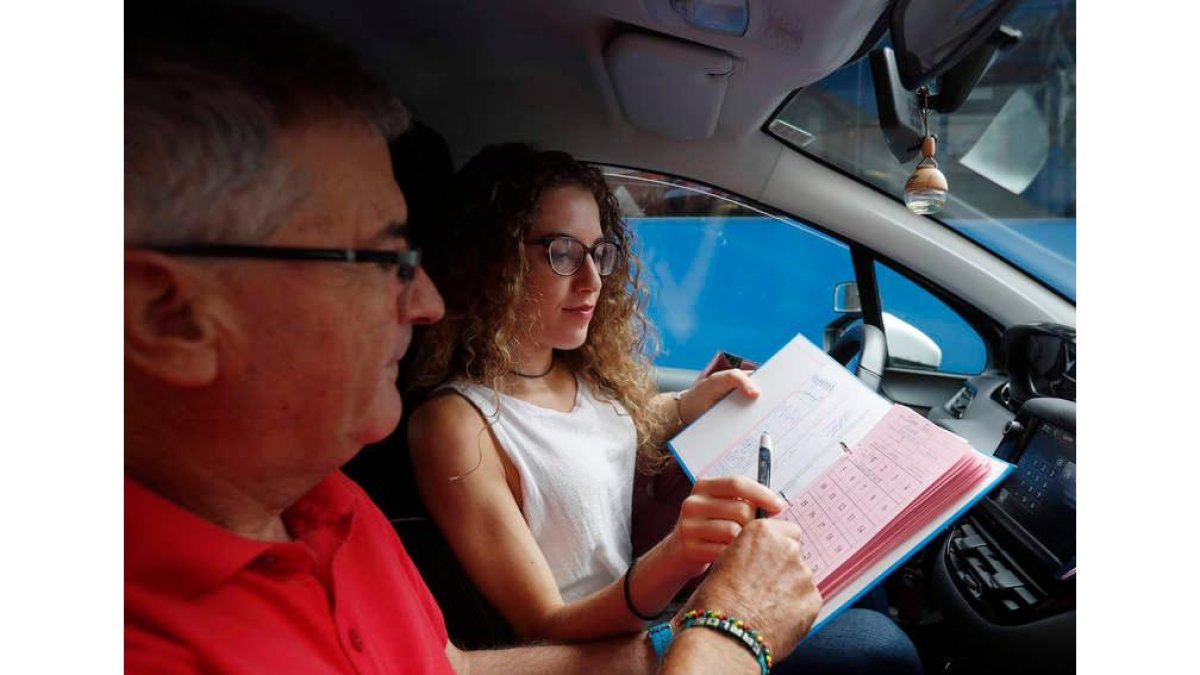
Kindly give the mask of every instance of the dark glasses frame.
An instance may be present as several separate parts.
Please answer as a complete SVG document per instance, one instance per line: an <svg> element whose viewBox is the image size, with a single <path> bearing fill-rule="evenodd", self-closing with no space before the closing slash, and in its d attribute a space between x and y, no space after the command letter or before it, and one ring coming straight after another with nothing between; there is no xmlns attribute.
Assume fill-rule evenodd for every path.
<svg viewBox="0 0 1200 675"><path fill-rule="evenodd" d="M171 255L204 257L331 262L368 263L396 265L396 274L404 286L402 298L406 302L411 293L412 282L420 263L420 253L417 249L402 251L367 249L346 249L207 243L148 246L137 246L143 249Z"/></svg>
<svg viewBox="0 0 1200 675"><path fill-rule="evenodd" d="M616 270L616 266L623 257L623 253L617 243L607 239L602 239L589 247L576 237L561 235L550 235L536 239L521 241L526 245L541 245L546 249L547 259L552 270L559 276L572 276L582 268L584 263L584 257L580 256L578 265L570 271L562 271L555 266L553 257L550 251L550 247L555 241L564 240L577 244L583 248L586 256L590 256L597 267L597 271L601 277L610 275ZM608 245L614 248L613 268L606 272L601 270L594 252L600 247Z"/></svg>
<svg viewBox="0 0 1200 675"><path fill-rule="evenodd" d="M419 250L395 251L368 249L343 249L227 244L182 244L177 245L145 246L137 247L166 254L186 256L314 261L393 264L397 266L397 274L402 281L412 281L420 262Z"/></svg>

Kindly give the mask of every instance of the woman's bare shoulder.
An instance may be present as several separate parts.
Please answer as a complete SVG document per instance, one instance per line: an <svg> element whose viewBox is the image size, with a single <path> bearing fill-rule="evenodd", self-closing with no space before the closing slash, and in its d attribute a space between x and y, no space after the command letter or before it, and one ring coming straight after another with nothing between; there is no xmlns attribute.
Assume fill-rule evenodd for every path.
<svg viewBox="0 0 1200 675"><path fill-rule="evenodd" d="M516 499L508 480L501 453L482 414L462 394L449 390L423 402L413 413L408 424L408 445L418 487L426 501L435 500L441 507L436 517L442 527L454 526L456 519L463 522L479 515L475 510L479 504L500 500L507 504Z"/></svg>
<svg viewBox="0 0 1200 675"><path fill-rule="evenodd" d="M473 447L476 438L485 425L485 421L482 415L471 402L457 392L447 389L439 392L423 402L413 411L408 424L408 432L409 444L415 449L432 444L439 446L457 445L466 440L470 440Z"/></svg>

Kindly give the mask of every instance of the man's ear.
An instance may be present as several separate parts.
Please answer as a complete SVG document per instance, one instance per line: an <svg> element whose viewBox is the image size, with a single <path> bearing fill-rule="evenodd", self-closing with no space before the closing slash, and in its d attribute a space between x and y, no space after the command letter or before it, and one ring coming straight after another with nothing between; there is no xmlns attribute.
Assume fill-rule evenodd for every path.
<svg viewBox="0 0 1200 675"><path fill-rule="evenodd" d="M125 331L125 358L127 364L174 386L195 387L207 385L217 377L219 363L217 322L211 312L213 308L207 285L194 271L167 256L149 251L126 250L124 262Z"/></svg>

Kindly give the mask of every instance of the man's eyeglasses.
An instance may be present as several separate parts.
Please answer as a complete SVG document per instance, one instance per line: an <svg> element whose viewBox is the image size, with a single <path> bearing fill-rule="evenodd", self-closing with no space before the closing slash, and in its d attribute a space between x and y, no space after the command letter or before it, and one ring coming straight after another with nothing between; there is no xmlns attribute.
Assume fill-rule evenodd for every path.
<svg viewBox="0 0 1200 675"><path fill-rule="evenodd" d="M316 248L207 243L152 246L139 247L171 255L227 258L364 263L373 263L396 267L396 273L403 285L403 300L407 302L420 260L419 250L396 251L392 250Z"/></svg>
<svg viewBox="0 0 1200 675"><path fill-rule="evenodd" d="M540 245L545 247L550 265L553 271L560 276L572 276L583 266L585 255L591 256L600 276L606 276L612 273L623 256L617 244L607 240L602 240L589 247L577 239L564 235L555 235L522 242L527 245Z"/></svg>

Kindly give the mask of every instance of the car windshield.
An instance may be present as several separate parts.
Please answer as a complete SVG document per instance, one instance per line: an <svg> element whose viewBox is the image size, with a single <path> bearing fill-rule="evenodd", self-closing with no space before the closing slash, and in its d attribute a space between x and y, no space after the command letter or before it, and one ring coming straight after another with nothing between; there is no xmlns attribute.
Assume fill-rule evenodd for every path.
<svg viewBox="0 0 1200 675"><path fill-rule="evenodd" d="M1002 257L1070 299L1075 301L1075 174L1075 1L1025 0L1003 22L1021 33L1020 43L998 54L964 104L950 115L930 115L930 130L938 139L938 162L951 187L945 207L933 217ZM768 126L768 132L792 147L898 199L916 162L901 166L889 150L879 124L869 61L864 58L793 94Z"/></svg>

